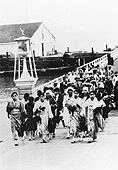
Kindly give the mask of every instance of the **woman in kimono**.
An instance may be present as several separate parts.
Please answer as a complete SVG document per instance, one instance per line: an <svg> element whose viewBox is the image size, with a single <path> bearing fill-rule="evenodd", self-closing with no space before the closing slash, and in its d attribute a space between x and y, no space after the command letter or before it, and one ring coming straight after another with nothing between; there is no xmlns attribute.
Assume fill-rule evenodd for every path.
<svg viewBox="0 0 118 170"><path fill-rule="evenodd" d="M40 117L40 122L38 124L37 129L38 131L41 135L41 141L39 142L43 143L47 143L48 141L48 133L49 135L48 129L48 125L49 119L52 119L53 117L51 110L51 108L48 101L45 99L43 94L40 94L39 100L35 103L33 111L38 113Z"/></svg>
<svg viewBox="0 0 118 170"><path fill-rule="evenodd" d="M100 110L102 106L103 104L104 106L104 102L100 101L98 101L95 95L95 92L94 91L90 91L89 96L90 94L90 98L84 103L85 113L86 118L87 122L86 121L87 125L87 128L89 136L89 140L88 142L90 143L96 141L97 137L98 129L100 126Z"/></svg>
<svg viewBox="0 0 118 170"><path fill-rule="evenodd" d="M27 119L28 118L26 122L27 129L28 133L29 140L30 142L33 138L35 133L35 131L37 127L37 125L33 118L33 114L34 102L34 98L33 97L29 97L29 101L25 106L26 111L27 115Z"/></svg>
<svg viewBox="0 0 118 170"><path fill-rule="evenodd" d="M63 96L65 96L60 93L60 90L57 86L54 90L54 94L55 96L54 97L57 104L57 113L56 117L55 115L57 124L61 123L59 122L62 121L63 127L65 127L64 120L63 121L63 116L61 115L63 110Z"/></svg>
<svg viewBox="0 0 118 170"><path fill-rule="evenodd" d="M72 87L68 87L67 90L67 95L64 96L63 106L64 110L63 111L63 115L62 115L64 120L67 131L67 139L71 138L70 137L70 134L75 132L76 130L76 124L74 119L73 118L73 114L76 108L76 102L74 96L74 89Z"/></svg>
<svg viewBox="0 0 118 170"><path fill-rule="evenodd" d="M87 86L84 86L82 90L82 92L80 96L80 97L83 101L83 105L85 102L89 97L89 90Z"/></svg>
<svg viewBox="0 0 118 170"><path fill-rule="evenodd" d="M80 98L79 94L75 89L74 94L76 104L76 108L74 112L73 116L76 122L76 127L75 136L77 139L75 140L79 141L84 139L81 139L85 136L85 132L87 131L86 123L86 119L84 113L83 102L82 98ZM74 136L73 138L73 142L70 143L73 143L75 142Z"/></svg>
<svg viewBox="0 0 118 170"><path fill-rule="evenodd" d="M55 138L55 132L57 121L57 112L58 104L55 99L54 97L55 97L53 92L51 92L53 91L49 89L45 92L46 98L46 99L48 102L51 108L51 110L53 117L52 119L49 119L49 124L48 129L50 134L50 138Z"/></svg>
<svg viewBox="0 0 118 170"><path fill-rule="evenodd" d="M13 92L11 95L12 100L8 102L6 109L7 113L8 113L8 117L11 121L11 129L14 141L15 141L15 146L18 146L18 140L20 136L22 140L23 138L23 132L21 124L22 126L22 116L24 115L25 111L24 112L24 107L23 103L19 100L19 96L17 92Z"/></svg>
<svg viewBox="0 0 118 170"><path fill-rule="evenodd" d="M28 131L27 131L27 127L26 127L26 120L27 120L27 116L26 117L24 117L24 121L23 121L24 140L25 138L28 138ZM26 93L23 95L23 98L21 100L22 103L23 103L24 106L24 109L26 104L29 102L29 94L28 93ZM25 112L26 112L26 109ZM26 119L25 119L26 118Z"/></svg>
<svg viewBox="0 0 118 170"><path fill-rule="evenodd" d="M80 97L82 99L81 107L84 108L84 104L89 99L90 96L89 96L89 88L87 86L83 86L83 88L82 88L82 93L81 93ZM86 137L88 134L87 134L86 117L85 117L85 114L83 114L82 119L84 120L82 121L83 123L81 123L81 125L80 125L81 126L81 130L82 130L82 136L81 137L83 138L83 137ZM85 112L84 112L85 113ZM82 126L81 125L82 125Z"/></svg>

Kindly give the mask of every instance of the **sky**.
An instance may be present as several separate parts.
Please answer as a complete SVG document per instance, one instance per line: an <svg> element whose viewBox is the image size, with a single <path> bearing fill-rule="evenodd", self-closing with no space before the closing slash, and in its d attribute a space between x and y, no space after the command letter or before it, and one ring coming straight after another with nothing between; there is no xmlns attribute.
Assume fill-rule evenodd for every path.
<svg viewBox="0 0 118 170"><path fill-rule="evenodd" d="M69 47L70 51L91 51L93 46L95 52L102 52L106 48L106 44L110 48L114 48L118 43L118 0L0 0L0 25L20 23L31 22L43 22L44 24L56 38L56 46L57 50L62 52L67 51L67 47Z"/></svg>

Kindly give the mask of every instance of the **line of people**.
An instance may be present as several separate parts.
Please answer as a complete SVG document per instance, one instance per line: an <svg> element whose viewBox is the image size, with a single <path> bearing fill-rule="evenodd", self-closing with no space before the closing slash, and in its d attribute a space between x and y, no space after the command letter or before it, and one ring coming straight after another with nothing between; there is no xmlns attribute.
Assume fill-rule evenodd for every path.
<svg viewBox="0 0 118 170"><path fill-rule="evenodd" d="M117 78L117 74L112 71L111 67L106 67L105 69L101 69L97 66L96 68L90 68L90 71L85 69L79 69L64 75L62 83L55 83L50 87L45 87L42 91L38 89L36 98L31 97L26 93L21 101L19 100L19 96L17 92L13 92L11 95L11 101L9 101L6 107L6 110L11 121L11 129L15 143L17 146L19 137L23 141L27 136L31 141L35 136L39 135L40 141L42 143L47 143L51 139L56 137L55 130L61 121L63 126L67 131L67 139L72 138L71 143L74 143L79 140L82 140L87 137L89 143L93 142L97 140L97 135L100 127L103 131L105 127L105 122L108 117L108 114L110 110L116 107L118 102L116 92L117 89L116 86L118 80Z"/></svg>

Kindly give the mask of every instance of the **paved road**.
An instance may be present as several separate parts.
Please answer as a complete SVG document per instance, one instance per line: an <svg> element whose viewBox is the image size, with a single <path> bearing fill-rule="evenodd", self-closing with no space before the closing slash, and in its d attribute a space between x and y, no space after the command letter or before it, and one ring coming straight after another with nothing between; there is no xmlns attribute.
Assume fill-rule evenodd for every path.
<svg viewBox="0 0 118 170"><path fill-rule="evenodd" d="M46 144L42 144L39 142L39 138L35 139L36 140L30 141L26 140L24 144L20 142L18 147L15 147L11 137L10 126L10 121L6 118L6 114L4 109L5 107L5 103L0 104L1 108L1 113L0 128L3 129L0 136L3 141L0 144L0 170L109 170L118 169L118 111L113 111L109 114L109 118L107 119L106 126L104 132L99 131L98 142L93 142L95 143L88 144L86 139L82 142L78 142L74 144L71 144L71 139L67 140L66 137L66 130L60 125L56 130L56 138ZM2 139L3 133L4 135Z"/></svg>
<svg viewBox="0 0 118 170"><path fill-rule="evenodd" d="M0 133L0 141L4 139L6 139L6 138L10 133L11 135L10 128L10 122L8 118L7 119L7 114L5 110L7 103L8 102L2 101L4 102L0 101L0 130L1 128Z"/></svg>

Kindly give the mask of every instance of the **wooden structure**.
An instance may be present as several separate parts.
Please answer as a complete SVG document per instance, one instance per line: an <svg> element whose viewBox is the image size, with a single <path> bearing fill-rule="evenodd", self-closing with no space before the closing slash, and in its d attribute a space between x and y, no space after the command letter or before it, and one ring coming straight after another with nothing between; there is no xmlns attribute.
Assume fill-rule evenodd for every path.
<svg viewBox="0 0 118 170"><path fill-rule="evenodd" d="M30 38L25 36L24 33L24 32L21 28L22 36L19 38L15 39L16 42L17 52L15 56L14 73L14 81L18 90L20 97L22 97L25 93L29 93L31 96L34 93L33 89L34 89L36 82L38 78L34 60L34 55L33 57L31 45ZM29 70L28 68L29 66Z"/></svg>

